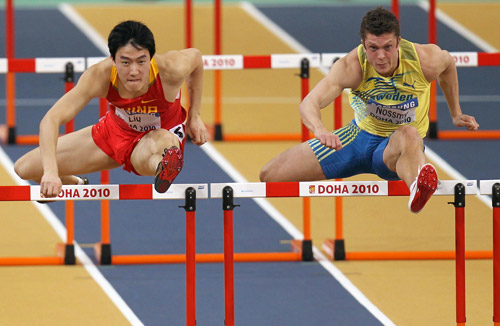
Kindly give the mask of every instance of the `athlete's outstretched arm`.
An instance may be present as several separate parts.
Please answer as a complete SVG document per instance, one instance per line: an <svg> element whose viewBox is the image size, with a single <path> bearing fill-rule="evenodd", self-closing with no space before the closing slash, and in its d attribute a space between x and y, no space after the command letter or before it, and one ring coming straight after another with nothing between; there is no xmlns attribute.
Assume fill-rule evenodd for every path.
<svg viewBox="0 0 500 326"><path fill-rule="evenodd" d="M304 99L300 105L299 109L302 120L305 125L315 136L325 146L339 150L342 146L340 141L337 136L328 131L321 120L321 109L327 106L338 96L340 96L345 88L354 88L358 86L361 81L361 68L358 59L357 48L333 64L327 76L322 79L311 91Z"/></svg>
<svg viewBox="0 0 500 326"><path fill-rule="evenodd" d="M42 194L47 197L55 197L61 191L62 183L59 174L56 158L57 142L59 134L59 127L73 119L89 102L92 98L106 95L106 91L102 90L108 85L98 78L102 76L103 64L100 63L84 72L80 78L76 86L57 101L45 115L40 124L39 139L39 143L41 158L43 169L43 175L40 182Z"/></svg>
<svg viewBox="0 0 500 326"><path fill-rule="evenodd" d="M459 86L456 66L453 58L448 51L444 50L433 44L422 45L416 44L415 45L419 55L423 71L428 81L437 80L445 96L451 117L454 125L458 127L464 127L470 130L477 130L479 126L474 117L469 115L463 114L461 108L459 101Z"/></svg>

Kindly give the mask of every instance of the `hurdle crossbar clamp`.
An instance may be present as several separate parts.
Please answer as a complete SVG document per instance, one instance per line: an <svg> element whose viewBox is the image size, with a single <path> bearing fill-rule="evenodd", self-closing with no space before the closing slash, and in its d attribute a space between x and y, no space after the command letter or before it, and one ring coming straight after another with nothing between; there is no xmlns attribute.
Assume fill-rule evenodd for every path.
<svg viewBox="0 0 500 326"><path fill-rule="evenodd" d="M64 81L67 82L74 82L75 80L74 66L72 62L67 62L65 66L65 70Z"/></svg>
<svg viewBox="0 0 500 326"><path fill-rule="evenodd" d="M448 204L451 204L455 206L453 207L465 207L465 186L461 183L457 183L454 188L454 202L448 202Z"/></svg>
<svg viewBox="0 0 500 326"><path fill-rule="evenodd" d="M190 211L188 212L196 211L196 190L192 187L188 187L185 191L185 205L183 206L179 206L179 208L184 208L186 212Z"/></svg>
<svg viewBox="0 0 500 326"><path fill-rule="evenodd" d="M300 78L304 79L308 79L310 76L310 68L309 61L307 58L303 58L301 61L300 72Z"/></svg>
<svg viewBox="0 0 500 326"><path fill-rule="evenodd" d="M241 205L235 205L234 202L234 195L233 188L229 186L225 186L223 189L222 196L223 210L227 211L228 210L232 210L236 207L238 207Z"/></svg>
<svg viewBox="0 0 500 326"><path fill-rule="evenodd" d="M495 183L492 187L492 207L500 207L500 183Z"/></svg>

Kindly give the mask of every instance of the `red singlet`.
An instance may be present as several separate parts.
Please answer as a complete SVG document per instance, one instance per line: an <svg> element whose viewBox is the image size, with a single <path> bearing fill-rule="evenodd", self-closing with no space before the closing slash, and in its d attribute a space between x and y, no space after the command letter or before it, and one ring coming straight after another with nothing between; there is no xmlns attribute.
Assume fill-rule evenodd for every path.
<svg viewBox="0 0 500 326"><path fill-rule="evenodd" d="M122 165L124 170L137 174L130 161L131 154L136 145L146 133L160 128L168 130L178 137L182 152L184 150L185 136L185 126L186 112L180 103L180 90L174 102L168 102L165 98L156 61L152 58L150 68L149 90L143 95L132 99L122 99L118 93L118 77L116 67L112 67L109 90L106 97L110 105L110 110L92 128L92 137L97 146L117 162Z"/></svg>

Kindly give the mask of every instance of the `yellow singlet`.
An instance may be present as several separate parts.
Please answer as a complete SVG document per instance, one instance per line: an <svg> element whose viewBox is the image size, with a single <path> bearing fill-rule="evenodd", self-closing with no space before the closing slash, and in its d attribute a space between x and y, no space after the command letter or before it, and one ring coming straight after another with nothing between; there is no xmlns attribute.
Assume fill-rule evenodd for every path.
<svg viewBox="0 0 500 326"><path fill-rule="evenodd" d="M379 75L367 59L363 45L358 46L358 57L362 70L363 75L361 84L350 92L350 103L355 112L355 119L358 126L369 133L388 138L400 125L410 125L416 128L421 136L425 137L429 123L428 115L430 96L430 84L426 79L422 71L419 59L413 43L401 38L399 49L399 66L391 77L384 77Z"/></svg>

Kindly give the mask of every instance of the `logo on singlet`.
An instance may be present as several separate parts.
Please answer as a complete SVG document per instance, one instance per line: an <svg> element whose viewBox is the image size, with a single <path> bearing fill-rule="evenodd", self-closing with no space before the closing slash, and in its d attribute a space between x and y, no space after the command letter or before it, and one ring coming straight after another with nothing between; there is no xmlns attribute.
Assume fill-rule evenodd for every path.
<svg viewBox="0 0 500 326"><path fill-rule="evenodd" d="M153 100L141 100L142 105L143 104L150 103L156 101L156 99L151 99Z"/></svg>

